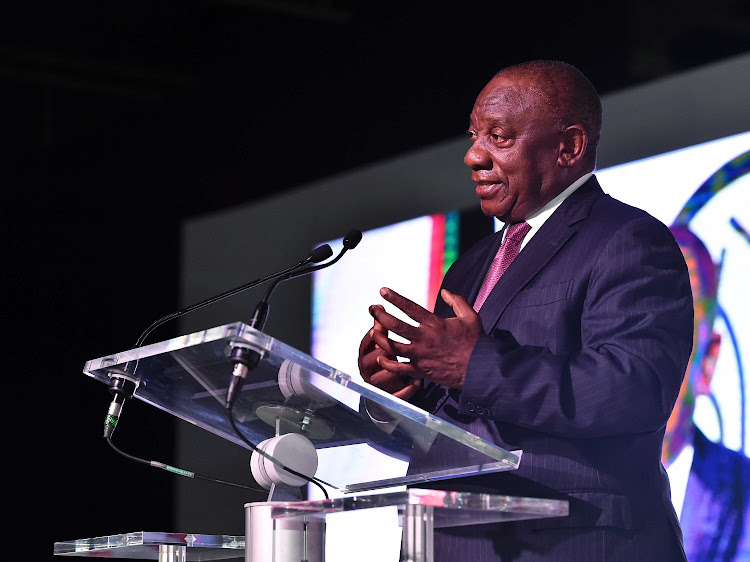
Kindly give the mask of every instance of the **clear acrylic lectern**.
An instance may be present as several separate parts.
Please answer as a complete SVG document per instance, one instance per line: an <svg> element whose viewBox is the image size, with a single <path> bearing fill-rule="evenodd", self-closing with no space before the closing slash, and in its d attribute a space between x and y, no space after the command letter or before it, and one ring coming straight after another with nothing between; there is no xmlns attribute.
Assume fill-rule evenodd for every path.
<svg viewBox="0 0 750 562"><path fill-rule="evenodd" d="M509 452L314 358L240 322L235 322L86 362L83 372L108 385L124 376L136 386L133 396L243 447L250 447L236 434L227 414L226 397L233 370L232 355L238 348L249 349L261 356L256 368L251 369L233 408L233 420L246 439L254 444L287 435L302 435L320 459L314 474L315 480L350 498L302 502L266 502L247 506L247 518L263 519L275 542L291 543L298 539L305 548L325 536L322 529L316 537L307 533L329 513L397 505L404 527L404 549L401 560L430 561L432 528L438 527L567 515L568 504L564 501L420 490L363 495L363 491L374 491L444 479L518 468L522 452ZM423 458L438 440L450 440L454 447L468 451L457 464L410 471L405 468L415 459ZM327 451L345 452L346 462L325 460ZM265 553L252 558L252 543L245 548L246 561L265 562ZM317 554L305 552L307 561L322 560L322 550ZM372 463L372 451L392 462ZM295 471L294 456L284 466ZM281 560L279 552L272 552L272 560ZM372 469L375 465L389 467L381 471Z"/></svg>
<svg viewBox="0 0 750 562"><path fill-rule="evenodd" d="M236 322L89 361L85 365L83 372L106 384L126 369L137 384L135 397L243 447L248 447L230 426L225 405L227 388L232 374L231 351L237 346L249 347L262 355L258 366L250 372L233 409L235 423L249 441L256 444L282 433L297 433L308 437L320 454L330 447L347 447L351 454L348 468L322 462L315 476L321 482L343 493L349 493L480 473L517 469L521 453L506 451L418 408L324 363L240 322ZM357 475L357 458L358 452L373 448L386 456L406 463L429 450L436 439L450 439L459 447L472 449L478 462L469 466L443 466L437 471L371 479L370 473Z"/></svg>

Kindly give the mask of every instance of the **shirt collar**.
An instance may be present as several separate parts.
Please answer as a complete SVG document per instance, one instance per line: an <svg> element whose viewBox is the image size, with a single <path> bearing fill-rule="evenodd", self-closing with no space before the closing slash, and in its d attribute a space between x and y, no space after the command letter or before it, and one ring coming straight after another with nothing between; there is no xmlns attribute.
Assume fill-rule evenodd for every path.
<svg viewBox="0 0 750 562"><path fill-rule="evenodd" d="M566 198L568 197L587 181L591 178L594 172L589 172L578 179L539 210L534 213L525 220L535 231L541 227Z"/></svg>
<svg viewBox="0 0 750 562"><path fill-rule="evenodd" d="M531 228L522 241L519 251L523 249L546 221L567 197L568 197L593 176L593 172L589 172L580 177L568 187L540 209L527 218L525 222L527 222ZM504 241L507 232L507 228L503 228L502 236ZM496 220L496 225L502 225L502 222ZM496 230L499 230L500 226L496 226Z"/></svg>

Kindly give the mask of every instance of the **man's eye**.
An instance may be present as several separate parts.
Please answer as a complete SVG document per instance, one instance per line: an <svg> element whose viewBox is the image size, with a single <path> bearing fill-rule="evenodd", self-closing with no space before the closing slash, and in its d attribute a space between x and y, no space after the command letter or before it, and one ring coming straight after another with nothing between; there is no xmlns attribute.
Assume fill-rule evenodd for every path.
<svg viewBox="0 0 750 562"><path fill-rule="evenodd" d="M467 130L466 133L471 139L475 139L477 135L476 131L469 129L471 130Z"/></svg>
<svg viewBox="0 0 750 562"><path fill-rule="evenodd" d="M495 144L502 145L508 144L511 140L509 137L502 135L504 134L495 133L491 133L490 136L491 139Z"/></svg>

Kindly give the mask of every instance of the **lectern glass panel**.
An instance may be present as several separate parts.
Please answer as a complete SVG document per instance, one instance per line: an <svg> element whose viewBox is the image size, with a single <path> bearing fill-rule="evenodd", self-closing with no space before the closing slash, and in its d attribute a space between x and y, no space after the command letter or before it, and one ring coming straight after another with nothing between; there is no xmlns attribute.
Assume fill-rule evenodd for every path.
<svg viewBox="0 0 750 562"><path fill-rule="evenodd" d="M434 508L434 528L449 528L461 526L545 518L566 517L569 512L569 504L567 500L560 500L438 490L420 489L411 489L397 492L351 496L325 500L290 502L274 502L271 512L272 518L319 517L324 518L328 514L398 506L401 515L407 505L417 505Z"/></svg>
<svg viewBox="0 0 750 562"><path fill-rule="evenodd" d="M193 534L137 531L128 533L67 541L55 542L53 554L61 556L87 557L121 559L163 560L162 555L166 546L183 547L186 561L202 561L244 558L245 544L245 536ZM180 559L167 557L166 560Z"/></svg>
<svg viewBox="0 0 750 562"><path fill-rule="evenodd" d="M108 385L113 377L125 375L137 381L135 397L243 447L245 443L232 430L225 405L227 389L232 375L231 351L237 346L257 351L262 357L257 367L251 370L233 408L235 423L250 442L256 444L275 435L294 432L304 434L321 453L332 447L351 447L352 466L343 468L333 463L320 462L316 479L345 493L422 482L471 474L517 469L521 454L506 451L420 409L324 363L240 322L236 322L88 361L83 372ZM410 474L405 468L414 457L427 452L437 439L448 439L469 450L471 461L461 466L440 466L439 470ZM394 461L387 473L371 472L372 463L357 458L367 459L372 450ZM359 463L368 470L356 470Z"/></svg>

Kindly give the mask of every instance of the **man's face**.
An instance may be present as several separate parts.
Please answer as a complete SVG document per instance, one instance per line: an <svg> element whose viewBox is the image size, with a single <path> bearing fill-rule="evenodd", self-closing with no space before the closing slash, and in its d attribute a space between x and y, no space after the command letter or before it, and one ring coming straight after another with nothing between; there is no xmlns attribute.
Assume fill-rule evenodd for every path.
<svg viewBox="0 0 750 562"><path fill-rule="evenodd" d="M472 180L477 184L476 193L480 199L483 213L509 223L521 222L546 204L565 188L558 161L562 140L561 131L540 97L534 92L528 79L518 79L501 75L492 79L478 96L471 114L469 132L472 144L463 160L472 170Z"/></svg>

